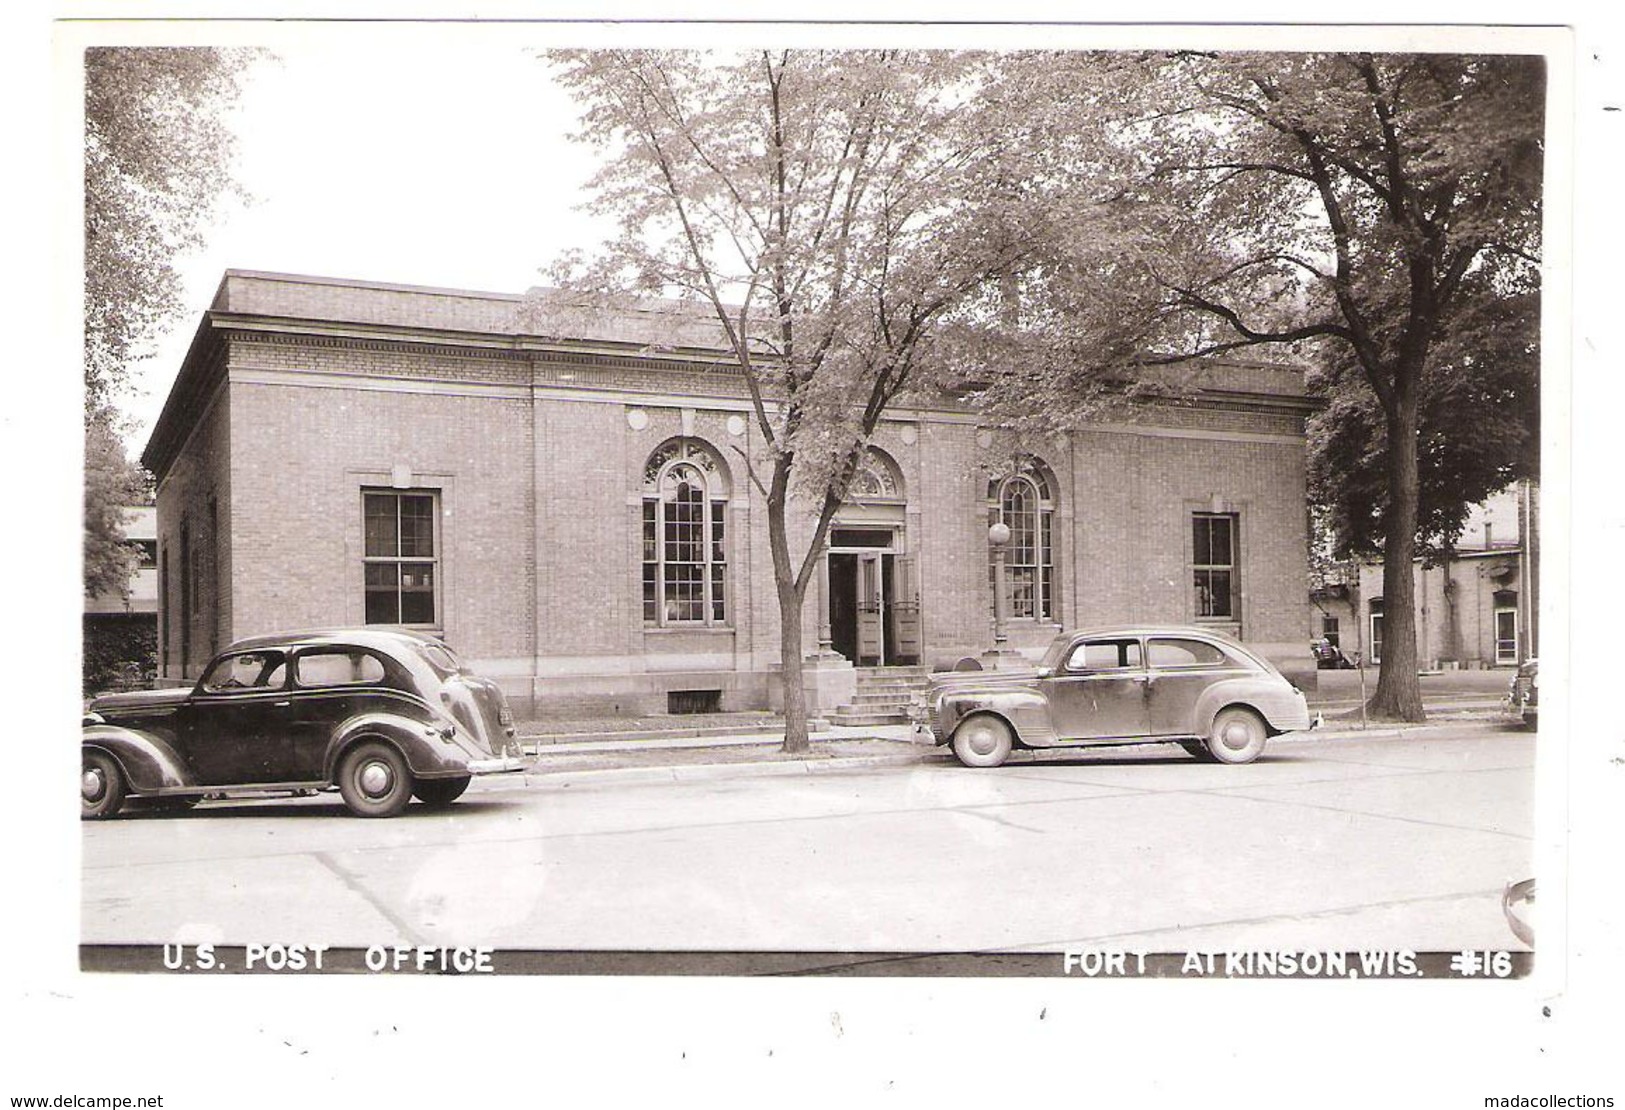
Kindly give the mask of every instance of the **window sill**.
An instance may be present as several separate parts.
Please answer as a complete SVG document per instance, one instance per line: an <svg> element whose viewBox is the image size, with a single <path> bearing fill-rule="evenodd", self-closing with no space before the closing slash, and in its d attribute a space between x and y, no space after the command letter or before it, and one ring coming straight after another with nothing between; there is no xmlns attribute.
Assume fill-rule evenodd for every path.
<svg viewBox="0 0 1625 1110"><path fill-rule="evenodd" d="M647 634L657 635L670 634L731 634L736 630L730 625L706 625L697 623L690 625L679 624L659 625L645 625L643 631Z"/></svg>
<svg viewBox="0 0 1625 1110"><path fill-rule="evenodd" d="M445 635L443 628L431 625L420 625L393 623L364 623L359 626L362 630L373 631L405 631L430 636L444 641Z"/></svg>

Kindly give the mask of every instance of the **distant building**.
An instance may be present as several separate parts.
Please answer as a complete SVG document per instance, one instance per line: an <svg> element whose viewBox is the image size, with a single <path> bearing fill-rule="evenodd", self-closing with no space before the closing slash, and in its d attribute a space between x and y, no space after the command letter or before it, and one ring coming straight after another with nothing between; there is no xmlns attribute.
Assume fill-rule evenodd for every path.
<svg viewBox="0 0 1625 1110"><path fill-rule="evenodd" d="M150 505L125 508L124 541L137 548L138 556L125 593L114 592L85 598L82 618L84 661L83 674L87 692L115 687L147 685L153 679L156 656L159 601L157 510Z"/></svg>
<svg viewBox="0 0 1625 1110"><path fill-rule="evenodd" d="M1419 666L1426 671L1447 667L1478 668L1515 665L1538 654L1538 485L1522 481L1473 508L1458 543L1448 557L1429 567L1419 558L1412 567ZM1358 652L1372 665L1381 661L1383 647L1385 569L1379 560L1359 564L1351 580L1312 592L1310 636L1327 638L1351 658Z"/></svg>
<svg viewBox="0 0 1625 1110"><path fill-rule="evenodd" d="M779 703L779 626L763 496L746 464L766 459L747 388L713 321L669 302L637 301L591 315L567 304L539 324L522 296L229 270L203 320L142 458L157 480L162 676L172 682L195 677L213 652L241 636L290 627L404 623L445 637L476 669L500 681L520 712L650 712L766 708ZM1009 644L1034 659L1061 627L1122 622L1200 623L1232 633L1310 682L1315 671L1300 625L1305 591L1305 397L1302 367L1247 363L1224 367L1178 403L1147 402L1128 418L1094 424L1016 456L973 412L949 398L907 397L883 418L807 598L804 647L813 709L826 712L852 703L859 669L947 666L991 647L994 614L989 524L1005 522Z"/></svg>

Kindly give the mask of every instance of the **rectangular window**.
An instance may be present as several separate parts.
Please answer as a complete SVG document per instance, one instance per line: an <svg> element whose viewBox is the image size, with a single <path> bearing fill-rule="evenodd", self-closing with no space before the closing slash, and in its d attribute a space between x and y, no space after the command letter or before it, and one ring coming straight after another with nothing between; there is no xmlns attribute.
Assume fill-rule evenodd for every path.
<svg viewBox="0 0 1625 1110"><path fill-rule="evenodd" d="M658 503L647 499L643 504L642 521L642 585L643 617L646 622L655 623L659 618L659 553L657 513Z"/></svg>
<svg viewBox="0 0 1625 1110"><path fill-rule="evenodd" d="M1327 643L1334 647L1340 646L1339 618L1322 615L1322 634Z"/></svg>
<svg viewBox="0 0 1625 1110"><path fill-rule="evenodd" d="M1382 658L1383 636L1383 600L1379 598L1369 601L1370 613L1370 656L1369 663L1380 663Z"/></svg>
<svg viewBox="0 0 1625 1110"><path fill-rule="evenodd" d="M437 601L438 561L436 494L425 492L400 493L367 491L363 493L365 622L369 624L398 624L437 628L440 613Z"/></svg>
<svg viewBox="0 0 1625 1110"><path fill-rule="evenodd" d="M1230 620L1236 617L1235 595L1237 519L1235 514L1196 513L1193 517L1193 557L1196 617Z"/></svg>
<svg viewBox="0 0 1625 1110"><path fill-rule="evenodd" d="M726 503L721 501L711 501L711 618L714 623L724 623L726 616L725 593L725 517Z"/></svg>

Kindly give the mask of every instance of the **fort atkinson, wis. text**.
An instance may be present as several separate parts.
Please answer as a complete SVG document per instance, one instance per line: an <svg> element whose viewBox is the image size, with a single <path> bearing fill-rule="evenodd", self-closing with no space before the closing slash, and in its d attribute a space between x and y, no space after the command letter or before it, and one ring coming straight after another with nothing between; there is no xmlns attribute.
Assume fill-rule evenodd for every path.
<svg viewBox="0 0 1625 1110"><path fill-rule="evenodd" d="M1421 978L1517 978L1528 973L1530 954L1501 951L1419 952L1408 950L1370 950L1356 951L1234 950L1219 952L1151 953L1129 950L1068 949L1061 955L1063 976L1120 977L1394 979Z"/></svg>

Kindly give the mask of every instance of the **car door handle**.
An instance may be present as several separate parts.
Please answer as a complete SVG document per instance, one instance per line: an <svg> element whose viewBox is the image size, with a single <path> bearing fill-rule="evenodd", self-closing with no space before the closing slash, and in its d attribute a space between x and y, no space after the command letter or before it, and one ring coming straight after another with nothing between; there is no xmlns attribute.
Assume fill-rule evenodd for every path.
<svg viewBox="0 0 1625 1110"><path fill-rule="evenodd" d="M281 700L273 703L273 707L279 708L290 707L291 705L291 700Z"/></svg>

